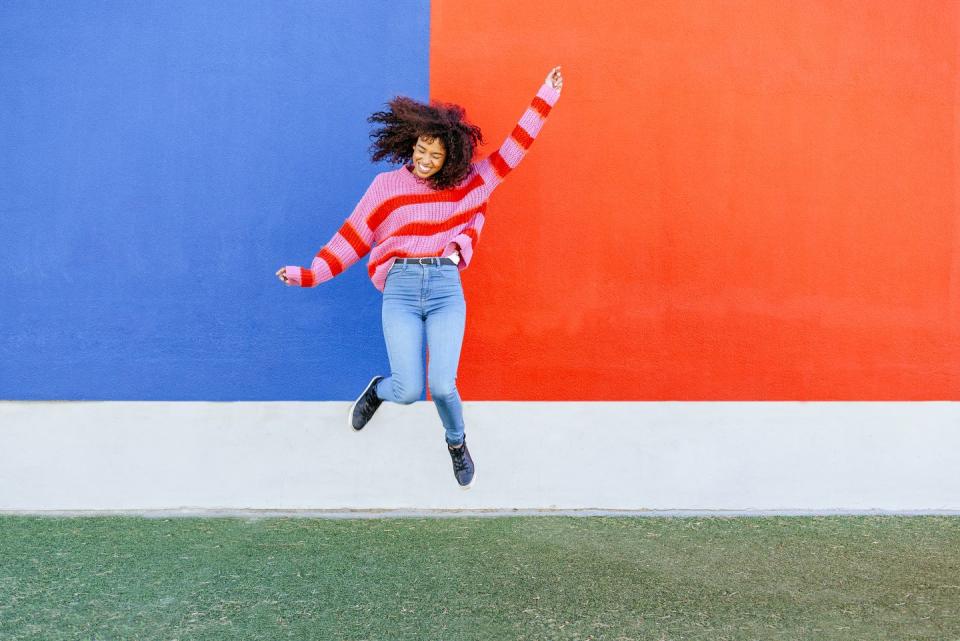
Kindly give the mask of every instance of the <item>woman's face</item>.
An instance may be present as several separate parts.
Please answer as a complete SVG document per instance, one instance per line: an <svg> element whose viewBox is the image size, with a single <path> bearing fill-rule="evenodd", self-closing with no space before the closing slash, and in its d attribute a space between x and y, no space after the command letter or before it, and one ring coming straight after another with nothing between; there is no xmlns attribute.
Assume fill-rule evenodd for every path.
<svg viewBox="0 0 960 641"><path fill-rule="evenodd" d="M446 155L442 140L438 137L431 139L428 137L420 136L413 148L413 153L412 157L414 174L421 178L427 178L435 174L442 168Z"/></svg>

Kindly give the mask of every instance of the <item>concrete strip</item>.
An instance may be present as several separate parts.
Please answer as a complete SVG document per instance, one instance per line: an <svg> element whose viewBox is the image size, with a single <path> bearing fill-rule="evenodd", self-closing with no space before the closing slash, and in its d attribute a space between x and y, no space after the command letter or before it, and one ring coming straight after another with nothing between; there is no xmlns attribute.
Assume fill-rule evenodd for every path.
<svg viewBox="0 0 960 641"><path fill-rule="evenodd" d="M406 407L386 402L365 430L356 434L346 427L347 402L1 402L0 407L0 511L119 511L137 513L171 510L209 513L266 510L306 513L355 510L419 514L450 510L492 510L496 515L524 510L674 513L774 514L799 513L949 513L960 508L960 402L465 402L467 438L478 469L478 486L464 493L455 482L436 408L425 400Z"/></svg>
<svg viewBox="0 0 960 641"><path fill-rule="evenodd" d="M619 510L294 510L159 510L137 511L12 511L0 510L0 516L25 516L59 518L77 518L126 516L153 519L188 518L235 518L249 520L273 518L350 519L433 518L498 518L521 517L607 517L630 518L744 518L764 517L883 516L937 516L960 517L960 510L932 511L928 510L900 511L869 510L849 511L822 510L812 511L799 510L779 511L764 510L752 511L653 510L645 511Z"/></svg>

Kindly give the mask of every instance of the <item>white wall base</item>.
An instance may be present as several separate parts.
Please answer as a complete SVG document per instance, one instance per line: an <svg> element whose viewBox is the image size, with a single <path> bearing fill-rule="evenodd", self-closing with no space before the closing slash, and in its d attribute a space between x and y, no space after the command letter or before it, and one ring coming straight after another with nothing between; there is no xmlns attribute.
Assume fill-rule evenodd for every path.
<svg viewBox="0 0 960 641"><path fill-rule="evenodd" d="M0 510L34 511L47 510L267 509L280 510L386 509L401 510L476 509L816 511L952 511L960 508L960 402L464 402L467 442L477 466L476 488L463 492L455 482L434 403L423 401L405 407L385 402L369 425L358 434L346 427L347 402L57 402L1 401L0 406Z"/></svg>

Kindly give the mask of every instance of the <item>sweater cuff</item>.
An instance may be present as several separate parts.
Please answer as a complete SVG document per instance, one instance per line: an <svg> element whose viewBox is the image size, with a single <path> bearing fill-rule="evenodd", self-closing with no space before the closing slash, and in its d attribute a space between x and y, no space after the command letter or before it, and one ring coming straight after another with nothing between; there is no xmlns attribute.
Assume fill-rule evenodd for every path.
<svg viewBox="0 0 960 641"><path fill-rule="evenodd" d="M469 242L466 242L462 245L456 241L452 241L444 248L444 257L455 251L459 251L460 259L456 266L461 272L468 266L472 252Z"/></svg>
<svg viewBox="0 0 960 641"><path fill-rule="evenodd" d="M445 257L449 256L455 252L460 253L460 260L457 264L462 261L462 254L460 251L460 246L455 242L452 241L446 245L441 256Z"/></svg>
<svg viewBox="0 0 960 641"><path fill-rule="evenodd" d="M296 286L301 286L301 268L298 266L286 266L285 270L289 283Z"/></svg>
<svg viewBox="0 0 960 641"><path fill-rule="evenodd" d="M556 103L560 96L560 92L552 87L548 82L544 82L538 91L536 95L552 106Z"/></svg>

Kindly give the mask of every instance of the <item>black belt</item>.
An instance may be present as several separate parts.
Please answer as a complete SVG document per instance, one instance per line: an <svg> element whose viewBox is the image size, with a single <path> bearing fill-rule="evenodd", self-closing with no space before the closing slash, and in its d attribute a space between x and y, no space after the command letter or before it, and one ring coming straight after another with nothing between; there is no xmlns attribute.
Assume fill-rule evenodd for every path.
<svg viewBox="0 0 960 641"><path fill-rule="evenodd" d="M418 258L397 258L394 263L421 264L447 264L454 265L458 264L448 257L422 257Z"/></svg>

